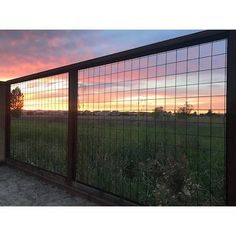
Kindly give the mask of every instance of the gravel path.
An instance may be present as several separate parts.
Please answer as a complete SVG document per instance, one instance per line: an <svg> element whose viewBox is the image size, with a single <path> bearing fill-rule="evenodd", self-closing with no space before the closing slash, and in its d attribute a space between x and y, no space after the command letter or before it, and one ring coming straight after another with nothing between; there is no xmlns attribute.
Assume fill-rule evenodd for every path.
<svg viewBox="0 0 236 236"><path fill-rule="evenodd" d="M70 193L65 190L54 185L46 182L36 177L30 175L26 173L3 165L4 166L0 166L0 206L95 206L96 204L81 197L77 194Z"/></svg>

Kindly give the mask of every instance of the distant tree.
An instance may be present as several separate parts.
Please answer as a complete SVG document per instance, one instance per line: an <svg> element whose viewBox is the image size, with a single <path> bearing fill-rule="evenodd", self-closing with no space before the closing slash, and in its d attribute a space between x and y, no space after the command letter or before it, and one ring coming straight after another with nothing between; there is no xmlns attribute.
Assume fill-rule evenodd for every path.
<svg viewBox="0 0 236 236"><path fill-rule="evenodd" d="M157 118L161 116L165 113L164 110L165 109L161 106L158 106L157 108L156 106L153 113L155 118Z"/></svg>
<svg viewBox="0 0 236 236"><path fill-rule="evenodd" d="M206 114L208 116L214 115L213 114L213 113L211 109L210 108Z"/></svg>
<svg viewBox="0 0 236 236"><path fill-rule="evenodd" d="M178 108L177 113L177 114L182 115L190 115L193 109L193 106L187 103L187 101L184 103L186 104Z"/></svg>
<svg viewBox="0 0 236 236"><path fill-rule="evenodd" d="M12 116L17 118L21 116L23 105L24 107L24 96L19 87L17 87L11 91L10 104L10 108Z"/></svg>

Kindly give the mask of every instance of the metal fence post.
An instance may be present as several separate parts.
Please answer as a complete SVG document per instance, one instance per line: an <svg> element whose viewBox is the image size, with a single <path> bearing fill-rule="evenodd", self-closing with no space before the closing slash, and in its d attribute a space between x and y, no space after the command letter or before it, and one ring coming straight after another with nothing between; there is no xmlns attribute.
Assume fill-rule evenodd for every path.
<svg viewBox="0 0 236 236"><path fill-rule="evenodd" d="M9 157L9 153L10 149L9 150L10 138L10 106L9 102L10 86L3 82L1 82L0 85L0 162L5 162L7 157Z"/></svg>
<svg viewBox="0 0 236 236"><path fill-rule="evenodd" d="M0 82L0 163L4 162L5 160L5 116L6 108L5 110L6 104L6 98L5 94L6 94L5 88L5 84L2 82Z"/></svg>
<svg viewBox="0 0 236 236"><path fill-rule="evenodd" d="M76 176L76 167L77 147L77 100L78 80L78 70L73 70L69 71L69 95L68 126L68 157L67 174L67 178L68 182L71 182L75 180Z"/></svg>
<svg viewBox="0 0 236 236"><path fill-rule="evenodd" d="M226 197L227 205L236 205L236 31L229 31L228 41L227 60L227 103L226 124Z"/></svg>

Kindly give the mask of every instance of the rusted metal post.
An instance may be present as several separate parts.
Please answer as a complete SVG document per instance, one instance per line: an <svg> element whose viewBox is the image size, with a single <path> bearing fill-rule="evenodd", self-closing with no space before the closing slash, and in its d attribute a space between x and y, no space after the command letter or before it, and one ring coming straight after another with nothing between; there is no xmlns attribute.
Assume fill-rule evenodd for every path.
<svg viewBox="0 0 236 236"><path fill-rule="evenodd" d="M236 31L229 31L228 41L227 60L227 104L226 125L226 193L227 205L236 205Z"/></svg>
<svg viewBox="0 0 236 236"><path fill-rule="evenodd" d="M0 82L0 163L5 162L6 159L9 155L9 145L10 133L9 135L10 129L10 111L9 102L10 86L3 82Z"/></svg>
<svg viewBox="0 0 236 236"><path fill-rule="evenodd" d="M5 85L4 83L0 83L0 163L1 163L5 161L5 104L6 106L5 101Z"/></svg>
<svg viewBox="0 0 236 236"><path fill-rule="evenodd" d="M75 180L76 176L76 167L77 147L77 100L78 80L78 70L71 70L69 73L69 101L68 122L68 158L67 175L67 179L69 183Z"/></svg>

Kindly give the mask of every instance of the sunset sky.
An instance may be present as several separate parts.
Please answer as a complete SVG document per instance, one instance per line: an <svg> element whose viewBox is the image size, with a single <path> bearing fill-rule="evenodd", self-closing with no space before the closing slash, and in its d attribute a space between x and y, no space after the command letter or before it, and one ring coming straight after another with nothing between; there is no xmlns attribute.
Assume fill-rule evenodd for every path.
<svg viewBox="0 0 236 236"><path fill-rule="evenodd" d="M164 64L157 60L163 60L163 55L156 55L140 58L138 62L132 60L82 71L79 74L79 110L92 110L146 111L151 112L157 106L165 106L166 111L173 111L188 101L195 109L205 113L209 108L222 113L225 105L224 97L225 93L226 65L226 45L224 40L181 50L166 53L167 58ZM0 77L2 81L45 70L129 49L195 32L195 31L112 31L70 31L0 31ZM19 86L24 95L24 110L66 110L68 106L68 74L54 76L12 85L12 89ZM200 69L199 80L194 82L194 75ZM211 73L213 85L211 85ZM196 52L201 54L195 56ZM176 73L178 77L173 77Z"/></svg>
<svg viewBox="0 0 236 236"><path fill-rule="evenodd" d="M11 31L0 30L0 81L18 77L61 66L113 53L164 40L196 32L196 30L144 30L93 30L87 31L83 30L73 31L68 30L52 31L54 30L42 31Z"/></svg>

